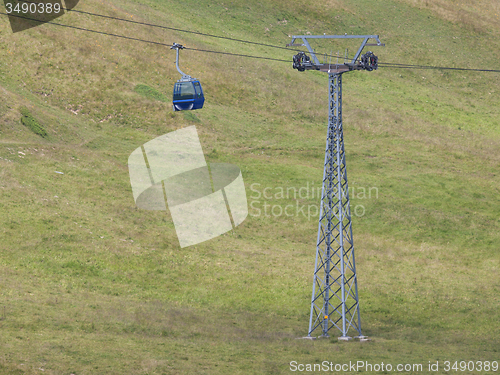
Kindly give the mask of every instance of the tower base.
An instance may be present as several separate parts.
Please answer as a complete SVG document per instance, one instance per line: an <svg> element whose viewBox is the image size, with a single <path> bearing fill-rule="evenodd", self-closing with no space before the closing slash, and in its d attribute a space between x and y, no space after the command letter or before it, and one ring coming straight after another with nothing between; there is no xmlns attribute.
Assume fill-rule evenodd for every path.
<svg viewBox="0 0 500 375"><path fill-rule="evenodd" d="M361 335L359 336L354 337L354 339L358 339L361 342L367 342L372 340L366 336Z"/></svg>
<svg viewBox="0 0 500 375"><path fill-rule="evenodd" d="M351 341L352 339L352 337L348 336L340 336L342 337L338 337L338 341Z"/></svg>

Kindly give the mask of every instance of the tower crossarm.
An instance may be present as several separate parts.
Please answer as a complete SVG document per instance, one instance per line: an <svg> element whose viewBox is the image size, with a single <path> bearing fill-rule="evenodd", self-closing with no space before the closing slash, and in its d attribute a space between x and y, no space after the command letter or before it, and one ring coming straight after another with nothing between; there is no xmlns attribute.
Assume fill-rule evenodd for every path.
<svg viewBox="0 0 500 375"><path fill-rule="evenodd" d="M303 51L294 57L294 67L300 71L309 70L318 70L330 73L342 73L354 70L360 70L364 69L369 70L373 70L377 69L373 65L371 69L366 69L366 65L358 61L365 46L385 46L385 44L381 42L378 35L344 35L293 35L291 43L287 44L287 47L296 46L305 46L310 54L310 59ZM346 62L342 64L321 64L317 56L309 42L310 39L362 39L362 42L356 53L350 62ZM368 43L369 39L374 39L376 43ZM296 43L300 39L303 43Z"/></svg>

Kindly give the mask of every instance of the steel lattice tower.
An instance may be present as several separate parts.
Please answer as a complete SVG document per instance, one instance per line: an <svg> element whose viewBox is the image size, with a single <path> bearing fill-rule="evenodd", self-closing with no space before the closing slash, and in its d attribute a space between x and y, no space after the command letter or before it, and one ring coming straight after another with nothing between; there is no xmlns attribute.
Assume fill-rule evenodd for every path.
<svg viewBox="0 0 500 375"><path fill-rule="evenodd" d="M316 256L308 337L320 326L322 331L322 336L328 337L328 331L335 326L342 334L341 338L347 339L349 328L354 328L358 333L357 337L362 337L353 242L350 206L346 165L342 121L342 74L329 74L329 113L320 212L316 250Z"/></svg>
<svg viewBox="0 0 500 375"><path fill-rule="evenodd" d="M356 331L356 338L365 339L366 337L362 335L356 270L353 241L350 205L344 144L342 114L342 74L354 70L377 70L377 57L370 52L362 56L358 64L358 59L369 38L375 38L378 46L383 46L377 35L359 36L324 36L292 36L292 42L287 46L305 46L311 54L311 58L302 52L294 57L294 67L300 71L309 70L319 70L329 73L329 112L319 221L309 325L308 338L312 338L313 332L320 328L323 337L329 337L329 331L334 327L342 333L338 340L350 340L349 331ZM364 41L351 62L340 64L320 64L307 39L318 39L333 38L342 39L363 38ZM304 44L294 44L295 40L301 38Z"/></svg>

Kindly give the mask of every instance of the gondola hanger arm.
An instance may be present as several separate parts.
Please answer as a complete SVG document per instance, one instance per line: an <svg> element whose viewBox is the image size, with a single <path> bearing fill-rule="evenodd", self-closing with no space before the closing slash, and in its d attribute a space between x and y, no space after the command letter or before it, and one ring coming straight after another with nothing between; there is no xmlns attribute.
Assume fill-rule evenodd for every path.
<svg viewBox="0 0 500 375"><path fill-rule="evenodd" d="M185 80L191 80L191 76L188 75L181 71L179 65L179 50L186 48L180 44L176 43L172 43L174 44L169 48L171 49L175 49L176 51L176 67L178 71L181 74L182 78L180 79Z"/></svg>

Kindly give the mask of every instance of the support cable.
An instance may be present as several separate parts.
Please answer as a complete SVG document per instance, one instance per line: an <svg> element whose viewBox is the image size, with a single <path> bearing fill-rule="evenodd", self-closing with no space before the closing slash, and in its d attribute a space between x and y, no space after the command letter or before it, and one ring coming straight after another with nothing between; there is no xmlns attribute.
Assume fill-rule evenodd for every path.
<svg viewBox="0 0 500 375"><path fill-rule="evenodd" d="M145 26L152 27L169 30L180 32L189 33L204 36L228 40L244 43L262 46L272 48L282 49L290 51L290 48L257 42L234 38L211 34L177 28L144 22L137 21L125 19L117 17L110 16L78 10L62 7L60 8L68 12L74 12L94 16L113 20L135 24ZM21 2L32 3L36 3L28 0L18 0ZM301 51L299 50L292 50L293 51Z"/></svg>
<svg viewBox="0 0 500 375"><path fill-rule="evenodd" d="M50 21L41 21L26 17L0 12L0 14L25 19L42 23L46 24L50 24L58 26L65 27L82 31L85 31L103 35L116 37L129 40L158 45L171 47L172 44L147 40L143 39L130 37L118 34L109 33L80 27L62 24ZM217 51L200 49L188 47L185 47L186 50L189 50L201 52L213 53L239 57L262 59L281 62L285 62L290 63L290 61L288 60L272 58L268 57L239 54Z"/></svg>
<svg viewBox="0 0 500 375"><path fill-rule="evenodd" d="M493 72L500 73L500 69L492 69L470 68L444 67L427 65L410 65L406 64L388 63L378 62L379 66L386 68L414 69L422 69L445 70L467 71L488 72Z"/></svg>
<svg viewBox="0 0 500 375"><path fill-rule="evenodd" d="M164 26L129 20L82 11L72 9L62 8L68 11L81 13L143 25L145 26L156 27L206 36L224 39L263 46L270 48L275 48L284 49L290 51L300 51L298 50L292 50L288 48L244 40L203 33L187 30L172 28ZM104 35L140 42L170 47L170 44L137 38L116 34L75 26L67 25L51 21L42 21L27 17L0 12L0 15L4 15L44 23L52 24L58 26ZM418 65L378 62L379 66L383 68L410 69L423 69L446 70L466 71L487 72L500 73L500 69L464 68L448 67L444 67L428 65ZM290 60L279 59L269 57L240 54L218 51L185 47L185 49L200 52L212 53L237 57L250 58L290 63ZM326 55L326 57L336 57L341 58L344 56L332 55ZM30 2L26 0L19 1Z"/></svg>

